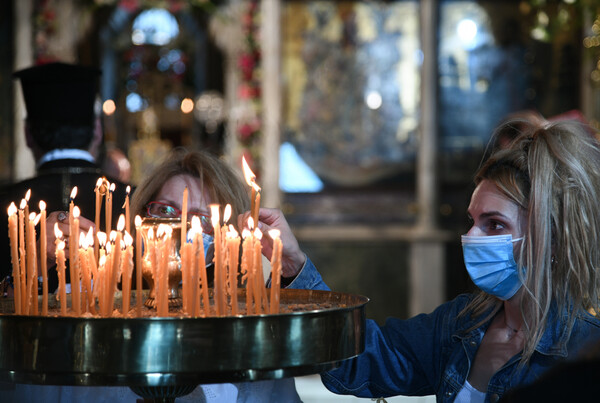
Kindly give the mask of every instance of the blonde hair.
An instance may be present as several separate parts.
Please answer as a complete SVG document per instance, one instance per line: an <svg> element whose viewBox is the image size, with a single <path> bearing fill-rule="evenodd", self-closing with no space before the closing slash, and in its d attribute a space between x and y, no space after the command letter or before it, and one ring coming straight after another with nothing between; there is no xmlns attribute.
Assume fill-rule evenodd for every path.
<svg viewBox="0 0 600 403"><path fill-rule="evenodd" d="M216 156L206 151L188 151L183 148L175 148L146 176L136 188L131 201L132 216L138 215L145 216L145 206L156 197L164 184L173 177L179 175L189 175L200 180L201 186L206 189L213 203L219 204L223 207L229 203L232 208L232 218L229 222L237 227L237 216L249 209L249 199L247 189L238 173Z"/></svg>
<svg viewBox="0 0 600 403"><path fill-rule="evenodd" d="M584 310L598 309L600 286L600 277L598 271L600 264L600 209L598 203L600 199L600 151L598 143L581 123L570 121L530 123L523 127L523 121L518 121L521 132L508 148L495 152L476 173L475 184L487 179L494 182L500 191L517 204L525 214L527 220L524 236L524 245L517 260L520 266L528 269L519 270L524 289L521 307L527 336L522 357L522 364L529 360L547 327L551 305L555 304L561 315L559 320L567 319L564 325L570 332L576 316ZM462 313L476 317L491 309L491 313L480 319L475 328L492 317L502 308L502 301L481 291L465 308ZM510 121L504 125L516 125Z"/></svg>

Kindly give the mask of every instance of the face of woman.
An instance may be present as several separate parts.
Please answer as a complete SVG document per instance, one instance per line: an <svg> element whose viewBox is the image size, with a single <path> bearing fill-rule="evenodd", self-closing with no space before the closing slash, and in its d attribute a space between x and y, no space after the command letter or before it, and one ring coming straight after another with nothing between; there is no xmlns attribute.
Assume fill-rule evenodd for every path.
<svg viewBox="0 0 600 403"><path fill-rule="evenodd" d="M483 180L476 188L472 195L470 204L468 208L468 216L472 221L472 225L466 235L473 236L505 235L511 234L513 239L521 237L523 233L525 221L525 215L521 208L514 202L501 193L494 183L489 180Z"/></svg>
<svg viewBox="0 0 600 403"><path fill-rule="evenodd" d="M169 179L162 187L158 193L154 201L157 201L168 204L181 210L184 189L188 187L188 214L203 214L209 216L210 212L208 207L212 202L207 191L202 188L200 180L188 175L178 175Z"/></svg>

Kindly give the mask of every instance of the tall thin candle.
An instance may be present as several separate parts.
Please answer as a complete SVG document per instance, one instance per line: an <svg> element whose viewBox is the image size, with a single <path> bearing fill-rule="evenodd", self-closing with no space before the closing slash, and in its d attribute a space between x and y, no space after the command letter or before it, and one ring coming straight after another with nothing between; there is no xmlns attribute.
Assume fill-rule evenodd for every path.
<svg viewBox="0 0 600 403"><path fill-rule="evenodd" d="M122 283L122 311L123 315L127 315L129 311L131 293L130 295L131 285L131 276L133 268L133 251L132 249L133 239L129 233L125 231L124 237L125 253L121 261Z"/></svg>
<svg viewBox="0 0 600 403"><path fill-rule="evenodd" d="M28 287L29 313L33 315L38 315L38 287L37 264L36 233L35 234L36 215L33 211L29 216L28 223L27 238L27 254L28 258L27 262L28 282Z"/></svg>
<svg viewBox="0 0 600 403"><path fill-rule="evenodd" d="M142 218L137 214L135 218L136 236L136 242L135 246L136 256L135 268L136 274L136 313L138 317L141 317L142 311L142 251L141 228Z"/></svg>
<svg viewBox="0 0 600 403"><path fill-rule="evenodd" d="M270 309L270 313L273 314L279 313L280 290L281 280L281 267L282 247L282 243L280 237L280 232L276 228L269 231L270 236L273 240L273 247L271 261L271 278Z"/></svg>
<svg viewBox="0 0 600 403"><path fill-rule="evenodd" d="M47 317L48 311L48 289L47 266L47 260L46 256L47 252L46 238L47 234L46 221L46 204L43 200L39 202L40 214L41 214L40 223L40 269L42 277L42 315Z"/></svg>
<svg viewBox="0 0 600 403"><path fill-rule="evenodd" d="M8 213L9 233L11 252L11 256L13 271L14 290L15 312L17 314L21 314L21 279L19 267L18 242L18 228L17 207L13 201L8 208L7 213Z"/></svg>
<svg viewBox="0 0 600 403"><path fill-rule="evenodd" d="M229 285L229 290L231 298L231 310L233 316L238 314L237 286L238 268L238 263L240 239L238 234L234 227L230 224L227 234L228 257L229 261L228 265Z"/></svg>
<svg viewBox="0 0 600 403"><path fill-rule="evenodd" d="M224 302L224 298L223 296L224 290L221 283L222 259L222 246L221 239L220 218L219 205L215 204L210 204L211 214L211 220L214 232L214 256L213 260L214 264L214 292L216 315L221 316L225 314Z"/></svg>
<svg viewBox="0 0 600 403"><path fill-rule="evenodd" d="M71 287L72 304L72 308L76 316L81 315L81 275L80 264L78 256L79 240L79 219L80 211L78 206L73 206L72 217L70 232L70 242L69 246L70 252L70 263L69 263Z"/></svg>
<svg viewBox="0 0 600 403"><path fill-rule="evenodd" d="M210 310L210 303L208 291L208 283L206 269L205 255L202 234L202 229L199 217L194 216L192 220L192 227L194 230L194 241L196 253L196 261L197 273L193 284L197 291L201 293L202 300L202 304L204 308L205 316L209 316ZM200 316L200 294L195 299L194 316ZM198 286L201 289L198 291Z"/></svg>
<svg viewBox="0 0 600 403"><path fill-rule="evenodd" d="M125 231L130 234L131 233L130 212L130 206L129 197L131 189L132 188L128 185L126 188L126 194L124 206L125 206Z"/></svg>
<svg viewBox="0 0 600 403"><path fill-rule="evenodd" d="M180 244L182 248L186 242L187 228L187 217L188 195L188 190L187 186L186 186L183 192L182 200L181 217L181 242Z"/></svg>
<svg viewBox="0 0 600 403"><path fill-rule="evenodd" d="M101 199L105 192L103 185L104 178L98 178L94 192L95 192L95 217L94 238L100 230L100 223L101 203ZM99 258L98 252L99 250L99 246L97 242L94 242L94 255L96 260L100 259Z"/></svg>
<svg viewBox="0 0 600 403"><path fill-rule="evenodd" d="M29 314L28 294L26 262L27 259L25 241L25 221L24 211L27 206L27 201L22 198L18 214L19 238L19 246L21 285L21 306L22 314L27 315Z"/></svg>

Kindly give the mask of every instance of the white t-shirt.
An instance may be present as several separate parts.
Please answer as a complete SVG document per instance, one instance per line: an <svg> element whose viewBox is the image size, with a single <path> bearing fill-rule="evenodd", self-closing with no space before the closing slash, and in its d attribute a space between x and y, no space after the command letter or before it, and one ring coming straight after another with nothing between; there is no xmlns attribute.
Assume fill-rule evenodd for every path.
<svg viewBox="0 0 600 403"><path fill-rule="evenodd" d="M463 386L458 393L454 402L457 403L483 403L485 400L486 393L480 391L476 389L466 380Z"/></svg>

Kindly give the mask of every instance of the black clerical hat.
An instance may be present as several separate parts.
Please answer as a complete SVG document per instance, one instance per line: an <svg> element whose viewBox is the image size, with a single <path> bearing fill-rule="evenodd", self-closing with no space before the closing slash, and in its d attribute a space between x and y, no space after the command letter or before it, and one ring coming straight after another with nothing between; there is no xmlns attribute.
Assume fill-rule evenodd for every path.
<svg viewBox="0 0 600 403"><path fill-rule="evenodd" d="M98 81L101 71L96 68L56 62L31 67L16 72L12 75L20 79L27 112L27 119L32 122L40 122L58 124L82 124L87 125L92 123L94 119L94 104L98 89Z"/></svg>

